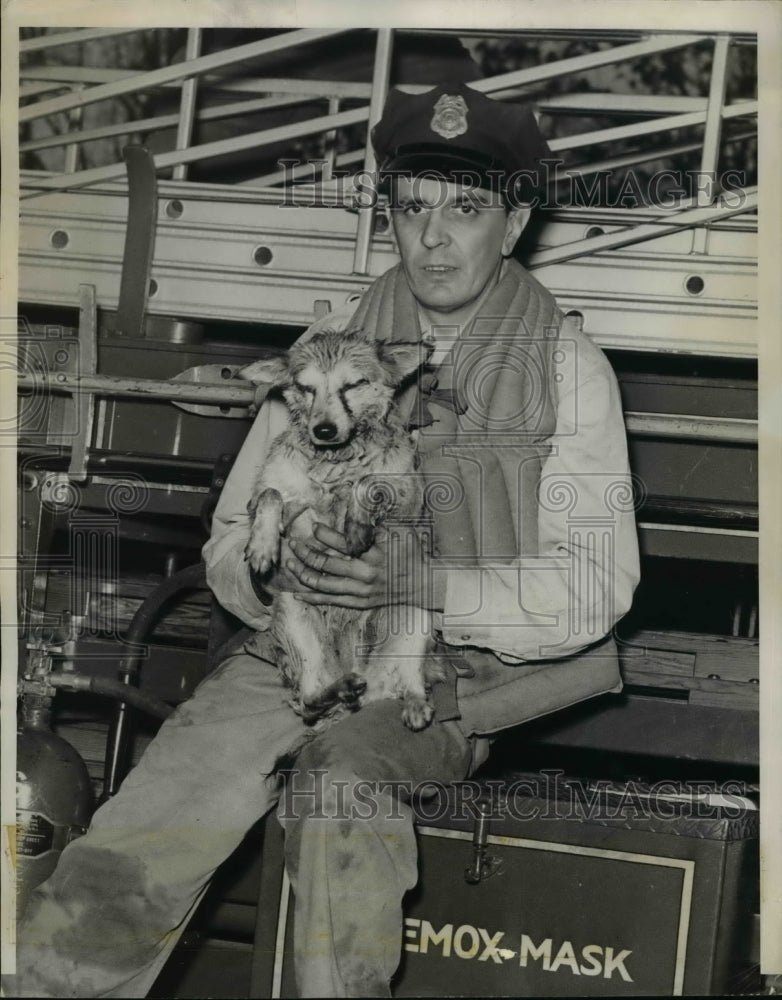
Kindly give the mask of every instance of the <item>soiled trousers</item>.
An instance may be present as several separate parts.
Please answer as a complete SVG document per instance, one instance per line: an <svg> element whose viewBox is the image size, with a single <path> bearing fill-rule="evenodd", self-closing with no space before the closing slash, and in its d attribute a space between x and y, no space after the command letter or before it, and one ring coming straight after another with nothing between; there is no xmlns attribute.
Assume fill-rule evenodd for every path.
<svg viewBox="0 0 782 1000"><path fill-rule="evenodd" d="M66 848L53 875L33 893L17 932L17 974L12 990L18 996L63 997L145 997L202 897L216 868L233 852L249 828L276 804L286 837L286 864L295 894L294 927L295 972L301 997L389 996L389 981L401 959L402 897L417 882L417 849L406 789L427 781L448 782L464 778L471 770L472 748L454 722L436 723L417 734L403 727L399 701L377 702L341 719L306 745L284 792L272 773L278 756L300 740L305 727L290 707L276 667L243 651L224 662L165 723L115 797L97 811L88 832Z"/></svg>

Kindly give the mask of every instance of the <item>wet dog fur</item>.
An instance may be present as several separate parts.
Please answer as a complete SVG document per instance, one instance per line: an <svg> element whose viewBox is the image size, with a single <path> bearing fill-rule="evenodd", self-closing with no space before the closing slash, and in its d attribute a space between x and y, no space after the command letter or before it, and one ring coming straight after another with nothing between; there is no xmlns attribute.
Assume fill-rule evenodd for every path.
<svg viewBox="0 0 782 1000"><path fill-rule="evenodd" d="M282 394L290 415L290 426L274 440L248 505L252 525L245 556L262 579L271 576L285 554L288 536L310 537L317 521L344 533L350 555L359 556L373 544L377 531L388 524L420 523L423 507L422 478L416 474L415 446L397 411L396 400L400 388L426 360L427 348L419 343L373 342L360 332L323 331L293 346L286 357L259 361L243 369L242 376L258 383L269 383ZM415 731L428 726L434 715L429 686L443 675L426 654L431 647L430 613L418 607L398 606L361 610L307 604L285 591L275 593L270 630L279 653L279 666L293 693L291 703L308 723L360 707L365 702L386 698L401 698L403 723Z"/></svg>

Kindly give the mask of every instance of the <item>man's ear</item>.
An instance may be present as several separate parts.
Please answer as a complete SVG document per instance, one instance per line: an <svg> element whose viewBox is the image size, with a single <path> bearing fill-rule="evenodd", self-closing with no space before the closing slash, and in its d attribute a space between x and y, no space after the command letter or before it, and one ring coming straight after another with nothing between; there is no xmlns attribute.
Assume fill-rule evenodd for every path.
<svg viewBox="0 0 782 1000"><path fill-rule="evenodd" d="M428 358L432 350L431 346L416 340L416 342L377 342L378 357L394 383L399 384L409 375L416 371Z"/></svg>
<svg viewBox="0 0 782 1000"><path fill-rule="evenodd" d="M236 375L257 385L281 385L286 381L288 374L288 366L286 357L271 357L251 363L237 371Z"/></svg>
<svg viewBox="0 0 782 1000"><path fill-rule="evenodd" d="M510 256L521 234L528 224L531 214L531 207L521 207L510 210L506 223L506 228L502 248L502 254L506 257Z"/></svg>

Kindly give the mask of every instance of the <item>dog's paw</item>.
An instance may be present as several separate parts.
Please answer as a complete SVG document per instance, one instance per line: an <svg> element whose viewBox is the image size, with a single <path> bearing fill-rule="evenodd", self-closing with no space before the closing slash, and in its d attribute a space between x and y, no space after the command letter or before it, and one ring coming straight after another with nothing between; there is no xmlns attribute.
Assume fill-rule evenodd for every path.
<svg viewBox="0 0 782 1000"><path fill-rule="evenodd" d="M355 672L351 672L340 679L339 686L337 690L337 696L344 705L352 709L357 709L360 705L361 698L365 694L367 687L367 682L365 678Z"/></svg>
<svg viewBox="0 0 782 1000"><path fill-rule="evenodd" d="M410 696L406 696L404 700L404 705L402 713L402 719L405 725L410 729L414 731L418 731L427 727L431 722L434 716L434 709L425 699L418 697Z"/></svg>
<svg viewBox="0 0 782 1000"><path fill-rule="evenodd" d="M354 557L360 556L370 548L375 539L375 527L370 523L358 521L348 517L345 522L345 537L348 554Z"/></svg>
<svg viewBox="0 0 782 1000"><path fill-rule="evenodd" d="M300 698L298 711L307 725L311 725L316 721L326 716L330 717L345 710L354 711L361 707L362 698L366 691L367 685L365 678L352 671L333 682L313 696Z"/></svg>
<svg viewBox="0 0 782 1000"><path fill-rule="evenodd" d="M278 526L260 525L256 522L245 550L245 558L250 564L253 570L262 575L266 574L273 566L279 564L280 554L280 534Z"/></svg>

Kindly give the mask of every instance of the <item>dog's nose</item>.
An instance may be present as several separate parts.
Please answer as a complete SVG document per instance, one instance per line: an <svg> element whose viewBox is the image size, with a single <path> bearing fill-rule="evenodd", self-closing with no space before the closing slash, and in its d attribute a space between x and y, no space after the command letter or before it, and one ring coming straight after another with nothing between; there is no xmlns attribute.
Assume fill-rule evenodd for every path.
<svg viewBox="0 0 782 1000"><path fill-rule="evenodd" d="M330 422L323 422L313 426L313 434L318 440L325 441L331 441L337 436L338 430L335 424Z"/></svg>

